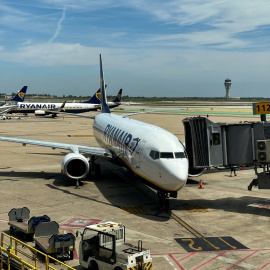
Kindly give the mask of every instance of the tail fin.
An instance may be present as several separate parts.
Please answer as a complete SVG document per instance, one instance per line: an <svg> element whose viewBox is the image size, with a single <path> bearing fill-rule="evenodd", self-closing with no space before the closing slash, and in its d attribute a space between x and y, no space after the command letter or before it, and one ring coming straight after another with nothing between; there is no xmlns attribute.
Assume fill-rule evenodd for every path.
<svg viewBox="0 0 270 270"><path fill-rule="evenodd" d="M111 101L117 103L121 102L122 93L122 89L120 89L117 95L113 101Z"/></svg>
<svg viewBox="0 0 270 270"><path fill-rule="evenodd" d="M24 100L27 89L27 86L25 86L20 90L19 90L15 97L14 97L11 99L7 101L23 102Z"/></svg>
<svg viewBox="0 0 270 270"><path fill-rule="evenodd" d="M101 113L110 113L110 110L107 103L107 99L105 85L103 69L102 62L102 57L100 53L100 82L101 98Z"/></svg>
<svg viewBox="0 0 270 270"><path fill-rule="evenodd" d="M98 89L96 93L87 101L81 102L82 103L87 103L96 104L100 104L100 89Z"/></svg>

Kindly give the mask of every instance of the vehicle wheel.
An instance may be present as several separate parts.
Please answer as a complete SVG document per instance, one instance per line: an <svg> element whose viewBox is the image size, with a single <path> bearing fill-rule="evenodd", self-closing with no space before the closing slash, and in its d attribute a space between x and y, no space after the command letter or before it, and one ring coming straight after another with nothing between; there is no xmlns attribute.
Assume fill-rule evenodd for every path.
<svg viewBox="0 0 270 270"><path fill-rule="evenodd" d="M70 254L70 260L73 260L74 256L74 251L70 251L69 256Z"/></svg>
<svg viewBox="0 0 270 270"><path fill-rule="evenodd" d="M97 261L91 261L89 265L88 269L95 270L99 270L99 268L96 262Z"/></svg>
<svg viewBox="0 0 270 270"><path fill-rule="evenodd" d="M118 265L115 269L114 267L114 270L124 270L120 267Z"/></svg>
<svg viewBox="0 0 270 270"><path fill-rule="evenodd" d="M10 227L10 234L14 234L15 229L11 226Z"/></svg>

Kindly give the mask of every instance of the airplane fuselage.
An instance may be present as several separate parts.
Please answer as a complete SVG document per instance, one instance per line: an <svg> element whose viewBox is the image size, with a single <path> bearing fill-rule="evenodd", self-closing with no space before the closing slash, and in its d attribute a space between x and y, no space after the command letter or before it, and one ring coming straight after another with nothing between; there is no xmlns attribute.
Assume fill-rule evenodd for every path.
<svg viewBox="0 0 270 270"><path fill-rule="evenodd" d="M11 112L22 113L35 113L38 111L44 111L44 112L48 111L57 110L61 107L63 103L53 103L27 102L18 102L17 104L17 108ZM65 111L69 113L81 113L96 110L101 107L99 104L77 103L66 103L65 106Z"/></svg>
<svg viewBox="0 0 270 270"><path fill-rule="evenodd" d="M159 127L128 118L124 118L115 114L103 113L96 115L94 123L94 134L97 141L103 148L107 148L112 152L115 159L119 159L123 164L146 182L150 186L158 190L169 192L177 191L183 188L187 180L188 174L188 162L184 147L175 135Z"/></svg>

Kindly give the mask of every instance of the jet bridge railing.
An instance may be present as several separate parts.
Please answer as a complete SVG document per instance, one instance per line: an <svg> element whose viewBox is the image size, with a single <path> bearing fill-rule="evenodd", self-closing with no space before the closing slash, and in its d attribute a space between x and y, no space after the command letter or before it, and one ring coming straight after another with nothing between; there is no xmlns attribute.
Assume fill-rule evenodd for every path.
<svg viewBox="0 0 270 270"><path fill-rule="evenodd" d="M3 232L1 234L1 246L0 244L1 250L0 265L1 269L42 269L51 270L49 269L58 270L60 266L60 268L64 270L65 269L76 270L61 261L60 261L53 257L49 256L27 244ZM55 266L58 265L59 267Z"/></svg>

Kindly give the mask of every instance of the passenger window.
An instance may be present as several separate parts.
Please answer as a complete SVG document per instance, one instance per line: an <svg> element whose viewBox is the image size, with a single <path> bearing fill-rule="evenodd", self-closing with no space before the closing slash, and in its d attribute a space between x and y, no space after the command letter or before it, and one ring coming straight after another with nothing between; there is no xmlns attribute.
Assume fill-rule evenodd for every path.
<svg viewBox="0 0 270 270"><path fill-rule="evenodd" d="M173 159L174 157L173 153L171 152L161 152L160 154L160 158L162 158Z"/></svg>
<svg viewBox="0 0 270 270"><path fill-rule="evenodd" d="M186 158L185 153L183 152L175 152L175 158Z"/></svg>

